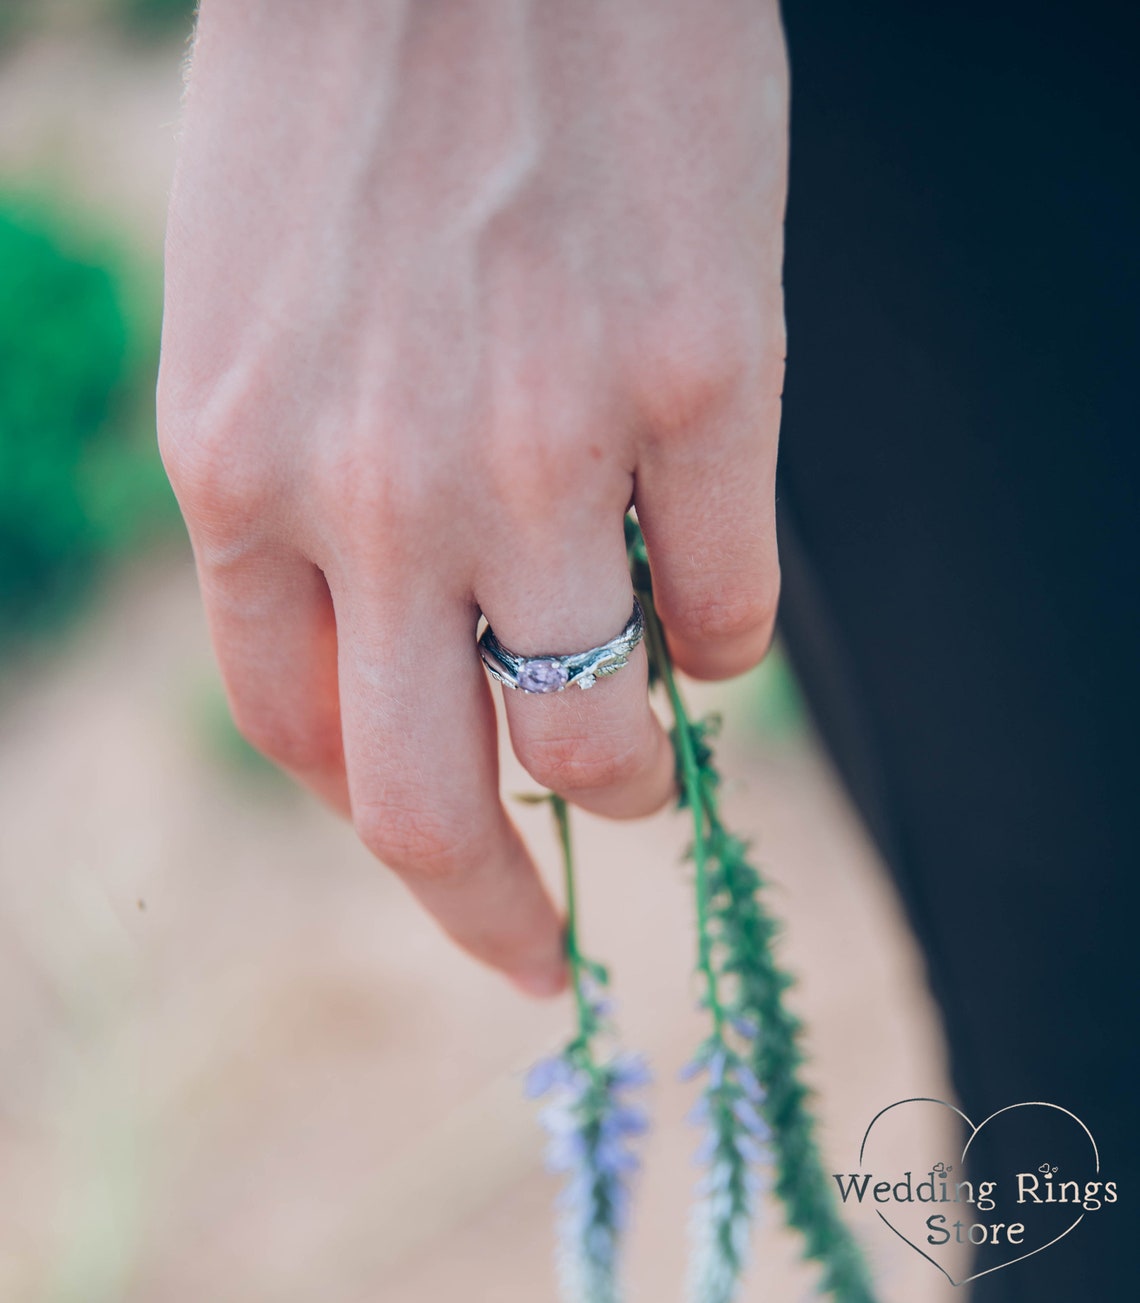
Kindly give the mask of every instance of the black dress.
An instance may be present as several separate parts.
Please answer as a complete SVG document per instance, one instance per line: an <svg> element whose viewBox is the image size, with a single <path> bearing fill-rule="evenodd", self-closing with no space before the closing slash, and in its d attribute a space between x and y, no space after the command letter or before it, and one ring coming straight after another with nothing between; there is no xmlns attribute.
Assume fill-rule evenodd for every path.
<svg viewBox="0 0 1140 1303"><path fill-rule="evenodd" d="M1121 1190L1119 1206L1090 1216L1060 1244L975 1284L977 1301L1072 1303L1136 1297L1131 1201L1139 1198L1137 1144L1138 841L1140 486L1140 54L1136 5L924 3L919 0L789 3L784 7L792 70L792 143L786 274L789 341L779 500L784 587L782 629L822 733L894 873L922 946L948 1031L958 1101L976 1121L1005 1105L1036 1098L1068 1107L1089 1125Z"/></svg>

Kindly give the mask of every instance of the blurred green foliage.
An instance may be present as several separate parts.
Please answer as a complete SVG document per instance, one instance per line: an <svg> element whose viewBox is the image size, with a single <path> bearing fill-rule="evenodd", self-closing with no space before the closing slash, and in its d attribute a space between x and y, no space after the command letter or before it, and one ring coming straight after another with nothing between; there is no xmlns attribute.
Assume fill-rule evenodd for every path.
<svg viewBox="0 0 1140 1303"><path fill-rule="evenodd" d="M807 727L806 712L798 685L785 654L778 642L758 667L748 677L749 686L747 716L749 726L762 736L774 741L783 741L799 736Z"/></svg>
<svg viewBox="0 0 1140 1303"><path fill-rule="evenodd" d="M0 0L0 58L15 48L18 41L32 26L33 14L32 0Z"/></svg>
<svg viewBox="0 0 1140 1303"><path fill-rule="evenodd" d="M196 8L196 0L114 0L112 7L116 21L134 33L145 37L158 39L174 35L188 36L191 30Z"/></svg>
<svg viewBox="0 0 1140 1303"><path fill-rule="evenodd" d="M196 0L0 0L0 59L17 48L25 37L43 34L80 34L99 29L132 38L156 42L188 37L192 30L197 4Z"/></svg>
<svg viewBox="0 0 1140 1303"><path fill-rule="evenodd" d="M157 333L157 284L75 219L45 202L0 193L0 652L8 648L16 637L55 622L74 607L104 559L135 544L155 528L176 520L176 510L158 459L153 434L153 394Z"/></svg>

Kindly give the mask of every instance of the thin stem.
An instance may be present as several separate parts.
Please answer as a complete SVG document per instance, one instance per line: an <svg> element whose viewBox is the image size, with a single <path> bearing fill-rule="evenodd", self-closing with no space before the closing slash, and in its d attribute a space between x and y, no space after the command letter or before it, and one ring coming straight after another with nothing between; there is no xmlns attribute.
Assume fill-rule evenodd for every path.
<svg viewBox="0 0 1140 1303"><path fill-rule="evenodd" d="M706 982L706 996L716 1036L722 1036L724 1015L719 997L717 977L712 960L712 947L709 933L708 844L706 825L706 797L693 744L692 729L677 683L651 593L641 590L639 597L643 610L649 654L660 675L670 701L675 726L674 735L687 802L692 814L694 834L693 852L698 940L698 966Z"/></svg>
<svg viewBox="0 0 1140 1303"><path fill-rule="evenodd" d="M592 1072L594 1067L590 1045L590 1033L592 1029L592 1019L583 984L583 966L578 934L576 885L568 808L564 798L551 792L549 799L555 818L562 852L564 888L566 911L565 949L571 972L571 982L575 1000L578 1030L578 1042Z"/></svg>

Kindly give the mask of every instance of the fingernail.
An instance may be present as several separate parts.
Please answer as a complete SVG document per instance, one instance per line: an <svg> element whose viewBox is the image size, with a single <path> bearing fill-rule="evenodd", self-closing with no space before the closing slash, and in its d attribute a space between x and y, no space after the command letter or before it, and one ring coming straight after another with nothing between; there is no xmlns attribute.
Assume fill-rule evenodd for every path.
<svg viewBox="0 0 1140 1303"><path fill-rule="evenodd" d="M559 968L535 970L510 975L510 979L515 986L529 996L540 998L550 998L561 994L566 988L568 975L565 966Z"/></svg>

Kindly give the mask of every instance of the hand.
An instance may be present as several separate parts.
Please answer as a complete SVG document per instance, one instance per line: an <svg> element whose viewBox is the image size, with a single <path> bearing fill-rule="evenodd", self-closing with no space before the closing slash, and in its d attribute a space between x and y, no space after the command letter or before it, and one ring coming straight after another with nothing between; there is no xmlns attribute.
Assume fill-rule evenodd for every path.
<svg viewBox="0 0 1140 1303"><path fill-rule="evenodd" d="M787 127L785 57L775 0L532 3L203 0L170 215L159 417L161 451L191 532L211 633L237 724L255 745L352 817L363 841L399 874L455 940L535 994L555 992L565 980L559 919L499 798L493 701L474 644L481 611L506 646L522 653L580 651L616 635L632 608L621 521L632 500L647 538L659 609L678 665L696 677L727 677L757 663L769 642L779 587L772 503L784 351L781 270ZM671 749L647 702L644 647L622 671L587 692L505 696L513 749L535 779L588 809L620 818L652 811L672 792Z"/></svg>

